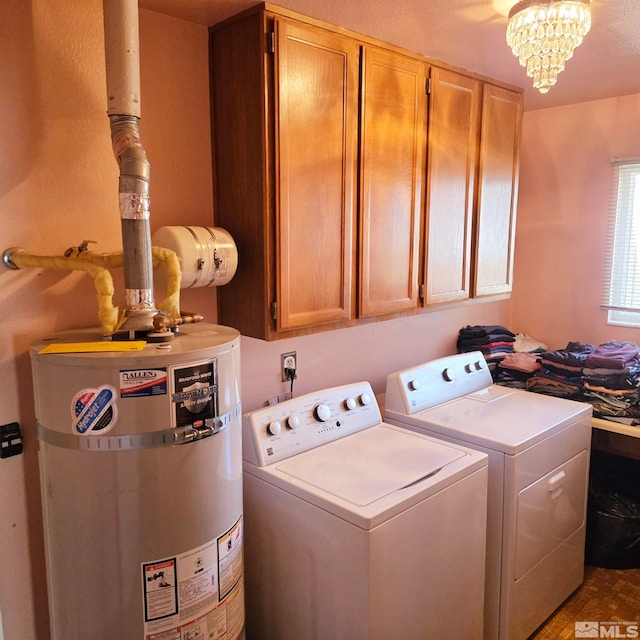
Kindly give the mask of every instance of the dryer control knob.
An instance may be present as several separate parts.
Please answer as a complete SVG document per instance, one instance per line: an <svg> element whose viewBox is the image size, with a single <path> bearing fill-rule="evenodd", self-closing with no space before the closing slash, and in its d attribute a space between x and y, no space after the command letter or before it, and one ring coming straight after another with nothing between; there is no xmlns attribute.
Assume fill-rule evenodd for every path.
<svg viewBox="0 0 640 640"><path fill-rule="evenodd" d="M276 420L274 420L267 426L267 430L269 434L274 435L278 435L281 431L282 427L280 422Z"/></svg>
<svg viewBox="0 0 640 640"><path fill-rule="evenodd" d="M452 382L455 378L455 371L451 368L448 367L443 370L442 375L443 379L448 382Z"/></svg>
<svg viewBox="0 0 640 640"><path fill-rule="evenodd" d="M481 370L483 367L484 366L482 361L481 360L477 360L475 363L475 366L476 370Z"/></svg>
<svg viewBox="0 0 640 640"><path fill-rule="evenodd" d="M288 428L292 429L296 429L299 426L300 422L298 416L294 415L290 415L287 419L286 423Z"/></svg>
<svg viewBox="0 0 640 640"><path fill-rule="evenodd" d="M371 400L371 398L368 393L364 393L359 396L359 401L362 406L366 406L370 404Z"/></svg>
<svg viewBox="0 0 640 640"><path fill-rule="evenodd" d="M357 405L356 400L352 397L348 397L350 398L345 399L344 404L345 409L347 410L351 410L355 409Z"/></svg>
<svg viewBox="0 0 640 640"><path fill-rule="evenodd" d="M408 383L409 389L415 391L420 389L421 385L420 381L416 379L415 379L413 380L412 380Z"/></svg>
<svg viewBox="0 0 640 640"><path fill-rule="evenodd" d="M314 415L315 419L321 422L325 422L329 420L331 416L331 412L329 406L325 404L318 404L314 409Z"/></svg>
<svg viewBox="0 0 640 640"><path fill-rule="evenodd" d="M472 373L473 369L471 364L466 364L464 367L465 372L468 373Z"/></svg>

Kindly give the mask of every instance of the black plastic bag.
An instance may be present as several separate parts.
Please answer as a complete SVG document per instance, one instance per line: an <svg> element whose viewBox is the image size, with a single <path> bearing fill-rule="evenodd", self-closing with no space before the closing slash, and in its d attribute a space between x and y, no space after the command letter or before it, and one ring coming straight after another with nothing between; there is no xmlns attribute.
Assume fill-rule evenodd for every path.
<svg viewBox="0 0 640 640"><path fill-rule="evenodd" d="M592 451L588 504L585 561L589 565L615 569L640 568L640 497L638 497L638 486L637 461L626 459L596 451Z"/></svg>

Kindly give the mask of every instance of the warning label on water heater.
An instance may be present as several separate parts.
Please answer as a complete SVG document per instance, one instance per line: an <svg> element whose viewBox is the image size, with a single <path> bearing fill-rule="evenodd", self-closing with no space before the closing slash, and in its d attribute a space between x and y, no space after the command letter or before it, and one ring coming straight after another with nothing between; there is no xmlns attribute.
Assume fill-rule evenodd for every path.
<svg viewBox="0 0 640 640"><path fill-rule="evenodd" d="M242 517L230 530L206 544L177 556L142 564L142 575L144 606L144 640L231 640L239 635L244 624L244 595L242 557Z"/></svg>

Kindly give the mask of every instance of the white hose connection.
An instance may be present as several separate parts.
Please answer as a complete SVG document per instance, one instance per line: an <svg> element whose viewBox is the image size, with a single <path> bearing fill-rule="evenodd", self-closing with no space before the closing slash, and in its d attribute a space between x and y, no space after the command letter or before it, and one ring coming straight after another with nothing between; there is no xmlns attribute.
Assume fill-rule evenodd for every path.
<svg viewBox="0 0 640 640"><path fill-rule="evenodd" d="M132 331L153 329L153 317L156 312L153 288L153 268L150 223L149 189L150 167L139 135L140 99L138 0L103 0L107 89L107 100L113 150L120 168L119 185L119 197L124 261L125 313L126 318L122 329Z"/></svg>

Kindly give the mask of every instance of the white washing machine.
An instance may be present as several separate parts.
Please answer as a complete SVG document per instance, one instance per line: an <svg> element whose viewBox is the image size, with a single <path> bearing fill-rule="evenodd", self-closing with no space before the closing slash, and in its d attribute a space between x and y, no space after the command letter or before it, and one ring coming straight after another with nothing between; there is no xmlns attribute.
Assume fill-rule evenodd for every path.
<svg viewBox="0 0 640 640"><path fill-rule="evenodd" d="M243 419L245 550L245 577L248 640L406 640L478 638L482 635L486 529L487 455L382 423L379 408L369 384L364 382L315 392L249 413Z"/></svg>
<svg viewBox="0 0 640 640"><path fill-rule="evenodd" d="M487 453L489 458L486 589L485 596L485 640L524 640L582 583L584 571L584 548L592 408L586 404L493 385L489 369L481 352L470 352L439 359L389 375L385 399L385 421Z"/></svg>

